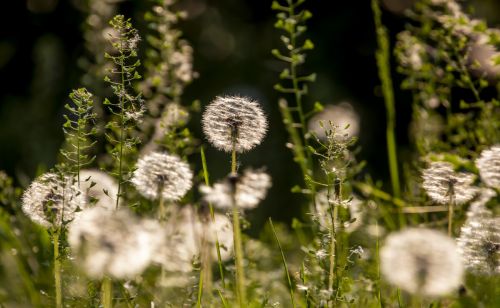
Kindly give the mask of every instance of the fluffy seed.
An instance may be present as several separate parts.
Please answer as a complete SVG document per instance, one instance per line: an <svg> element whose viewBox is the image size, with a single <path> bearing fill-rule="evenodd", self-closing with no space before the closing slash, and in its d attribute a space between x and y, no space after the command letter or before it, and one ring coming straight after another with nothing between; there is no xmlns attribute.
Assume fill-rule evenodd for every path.
<svg viewBox="0 0 500 308"><path fill-rule="evenodd" d="M452 198L455 204L464 204L473 198L478 190L471 186L475 178L473 174L461 172L454 172L452 163L444 162L432 162L428 168L424 170L422 174L423 180L423 187L431 199L436 202L442 204L448 204Z"/></svg>
<svg viewBox="0 0 500 308"><path fill-rule="evenodd" d="M64 223L72 221L78 213L77 211L86 207L85 197L71 178L64 176L60 176L54 173L47 173L34 180L24 193L22 199L22 208L25 214L33 221L47 228L54 227L60 227Z"/></svg>
<svg viewBox="0 0 500 308"><path fill-rule="evenodd" d="M460 255L453 240L440 232L428 229L419 229L413 228L389 235L386 240L385 246L381 249L381 270L388 281L404 290L411 293L429 296L439 296L447 294L459 287L462 280L463 268Z"/></svg>
<svg viewBox="0 0 500 308"><path fill-rule="evenodd" d="M224 97L218 97L211 103L207 106L202 119L203 130L207 138L215 147L227 152L231 152L233 148L233 139L236 152L241 152L248 151L261 143L266 133L268 124L263 111L258 103L247 98L234 96L228 96Z"/></svg>
<svg viewBox="0 0 500 308"><path fill-rule="evenodd" d="M164 153L154 152L141 157L138 162L131 181L138 191L145 197L152 200L158 199L160 195L166 200L178 200L183 197L192 186L192 180L193 174L187 163L182 161L178 156Z"/></svg>
<svg viewBox="0 0 500 308"><path fill-rule="evenodd" d="M497 145L481 152L480 157L476 161L476 165L479 170L480 176L482 181L488 186L496 189L500 189L500 145Z"/></svg>

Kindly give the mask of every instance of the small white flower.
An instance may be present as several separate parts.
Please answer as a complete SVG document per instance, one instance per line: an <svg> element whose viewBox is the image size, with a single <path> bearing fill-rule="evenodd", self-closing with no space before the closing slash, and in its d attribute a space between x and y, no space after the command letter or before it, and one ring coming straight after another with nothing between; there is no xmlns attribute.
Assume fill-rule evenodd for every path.
<svg viewBox="0 0 500 308"><path fill-rule="evenodd" d="M381 268L382 272L388 281L406 291L416 294L426 295L431 297L445 295L458 288L462 281L463 269L461 258L454 241L449 237L437 231L426 229L421 229L411 228L389 235L386 240L385 244L380 253L381 261Z"/></svg>
<svg viewBox="0 0 500 308"><path fill-rule="evenodd" d="M182 161L178 156L164 153L155 152L144 155L138 162L131 181L138 191L145 197L153 200L158 199L160 195L166 200L178 200L183 197L192 186L192 180L193 174L188 164Z"/></svg>
<svg viewBox="0 0 500 308"><path fill-rule="evenodd" d="M327 138L326 130L331 129L329 125L330 120L337 129L335 137L339 139L345 139L345 137L354 137L358 136L360 128L360 119L358 115L351 104L346 102L343 102L337 105L328 105L319 113L315 115L309 120L308 125L309 130L315 134L319 139L326 140ZM321 124L322 121L323 127Z"/></svg>

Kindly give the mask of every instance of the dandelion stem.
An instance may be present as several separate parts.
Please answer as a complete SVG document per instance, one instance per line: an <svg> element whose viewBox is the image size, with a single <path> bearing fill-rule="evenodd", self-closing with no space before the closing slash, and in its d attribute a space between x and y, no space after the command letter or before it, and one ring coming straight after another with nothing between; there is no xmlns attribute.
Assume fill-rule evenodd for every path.
<svg viewBox="0 0 500 308"><path fill-rule="evenodd" d="M237 293L240 307L246 307L246 302L245 279L243 269L243 252L241 238L241 233L239 219L239 212L236 206L233 204L233 225L234 239L236 266L236 274L237 282L236 280L237 288Z"/></svg>
<svg viewBox="0 0 500 308"><path fill-rule="evenodd" d="M107 277L104 277L102 283L101 290L102 294L102 299L101 299L103 307L106 308L111 308L112 306L112 288L113 290L112 282L111 278Z"/></svg>
<svg viewBox="0 0 500 308"><path fill-rule="evenodd" d="M237 295L239 302L239 307L246 307L246 299L245 280L243 268L243 252L242 245L240 224L239 217L239 213L236 202L236 178L232 178L232 203L233 225L233 237L235 250L236 276ZM232 138L232 151L231 172L231 176L234 177L237 175L236 166L237 166L236 155L236 137L237 133L235 129L231 130Z"/></svg>
<svg viewBox="0 0 500 308"><path fill-rule="evenodd" d="M54 260L54 272L55 286L56 302L56 306L57 308L61 308L62 306L62 292L61 269L61 262L59 252L59 238L61 230L59 229L55 231L52 233L53 238Z"/></svg>
<svg viewBox="0 0 500 308"><path fill-rule="evenodd" d="M450 200L448 206L448 234L451 238L453 231L452 233L452 228L454 209L454 194L452 193L450 193Z"/></svg>
<svg viewBox="0 0 500 308"><path fill-rule="evenodd" d="M292 306L295 308L294 294L293 289L293 285L290 276L285 256L278 237L272 221L271 217L269 217L269 222L274 236L280 251L284 268L286 273L289 289Z"/></svg>

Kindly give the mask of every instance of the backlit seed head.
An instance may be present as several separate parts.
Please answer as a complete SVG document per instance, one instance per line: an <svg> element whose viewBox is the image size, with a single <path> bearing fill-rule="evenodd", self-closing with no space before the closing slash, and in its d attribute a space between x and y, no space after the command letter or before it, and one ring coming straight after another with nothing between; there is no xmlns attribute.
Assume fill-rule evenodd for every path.
<svg viewBox="0 0 500 308"><path fill-rule="evenodd" d="M103 207L109 209L116 209L116 197L118 193L118 185L117 181L106 173L102 171L94 169L85 169L80 171L80 184L81 190L85 192L86 196L95 200L95 206Z"/></svg>
<svg viewBox="0 0 500 308"><path fill-rule="evenodd" d="M254 208L266 197L268 189L271 187L271 177L263 171L247 169L243 173L242 175L236 178L231 178L229 177L222 181L215 183L212 187L204 185L199 187L205 201L219 208L224 209L232 208L233 205L232 196L234 190L236 206L241 209L249 209Z"/></svg>
<svg viewBox="0 0 500 308"><path fill-rule="evenodd" d="M453 199L454 204L464 204L473 198L477 194L477 189L471 186L475 179L473 174L461 172L455 172L451 163L445 162L432 162L428 168L423 171L422 175L423 179L423 183L422 185L430 198L434 201L441 204L448 204Z"/></svg>
<svg viewBox="0 0 500 308"><path fill-rule="evenodd" d="M86 207L85 197L76 184L70 177L64 176L60 176L54 173L46 173L33 181L24 193L22 199L22 208L24 213L33 221L47 228L54 227L60 227L65 223L72 221L78 213L78 211Z"/></svg>
<svg viewBox="0 0 500 308"><path fill-rule="evenodd" d="M337 140L341 140L358 136L360 128L360 120L358 115L351 104L346 102L343 102L337 105L327 105L322 111L311 118L308 123L308 129L316 135L320 140L328 140L328 130L332 129L328 122L331 122L336 129L334 138Z"/></svg>
<svg viewBox="0 0 500 308"><path fill-rule="evenodd" d="M106 275L119 279L132 278L140 273L150 264L154 252L163 238L157 233L151 232L152 229L159 230L159 228L152 228L151 224L156 222L146 220L142 221L137 219L132 213L124 208L117 211L113 211L100 207L94 207L84 211L69 228L68 241L76 258L89 277L99 279Z"/></svg>
<svg viewBox="0 0 500 308"><path fill-rule="evenodd" d="M458 247L463 259L465 266L468 270L479 274L490 275L500 274L500 217L493 217L493 213L484 205L495 195L493 190L486 190L476 201L471 204L467 213L467 218L464 224L461 228L460 236L457 240Z"/></svg>
<svg viewBox="0 0 500 308"><path fill-rule="evenodd" d="M202 119L203 130L207 138L215 147L230 153L233 149L233 141L236 152L242 152L250 150L261 143L266 133L268 125L267 120L261 107L257 102L247 98L234 96L226 96L222 97L218 97L211 103L207 106Z"/></svg>
<svg viewBox="0 0 500 308"><path fill-rule="evenodd" d="M480 176L482 181L488 186L496 189L500 189L500 145L497 145L481 152L480 157L476 161L476 165L479 170Z"/></svg>
<svg viewBox="0 0 500 308"><path fill-rule="evenodd" d="M175 155L157 152L152 152L142 157L138 162L131 181L138 191L145 197L153 200L158 199L160 195L166 200L178 200L183 197L192 186L192 180L193 174L188 164Z"/></svg>
<svg viewBox="0 0 500 308"><path fill-rule="evenodd" d="M461 258L454 241L445 235L435 230L411 228L392 234L387 237L386 242L380 253L381 257L381 271L389 282L410 293L428 296L438 296L445 295L458 288L462 280L463 268Z"/></svg>

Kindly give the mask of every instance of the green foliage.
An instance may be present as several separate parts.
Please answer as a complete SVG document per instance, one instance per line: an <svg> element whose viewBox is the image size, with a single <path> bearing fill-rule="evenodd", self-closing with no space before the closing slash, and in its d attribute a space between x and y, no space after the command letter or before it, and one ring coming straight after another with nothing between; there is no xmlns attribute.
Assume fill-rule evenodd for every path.
<svg viewBox="0 0 500 308"><path fill-rule="evenodd" d="M108 73L105 80L113 90L116 100L105 99L104 104L112 115L112 119L106 124L107 133L105 134L110 146L108 150L114 161L114 171L111 173L118 178L119 187L116 202L117 208L122 192L122 185L128 181L132 169L131 162L131 157L134 153L140 141L134 134L134 130L138 123L141 119L145 110L142 100L141 94L133 94L133 86L132 82L141 78L136 69L140 66L140 61L136 60L137 54L137 48L140 38L137 31L132 25L129 19L125 19L124 15L117 15L109 22L114 31L110 36L109 40L113 50L112 54L106 54L106 58L110 60L114 66Z"/></svg>
<svg viewBox="0 0 500 308"><path fill-rule="evenodd" d="M69 113L69 115L63 115L66 120L63 126L63 130L66 138L66 149L61 149L61 154L64 156L66 164L71 167L68 171L76 176L79 186L80 184L80 170L84 167L90 165L94 160L96 156L90 156L89 152L96 143L96 141L91 139L96 135L95 121L96 115L93 110L93 102L92 95L86 88L81 88L73 91L69 96L72 101L72 105L66 104L65 108Z"/></svg>

